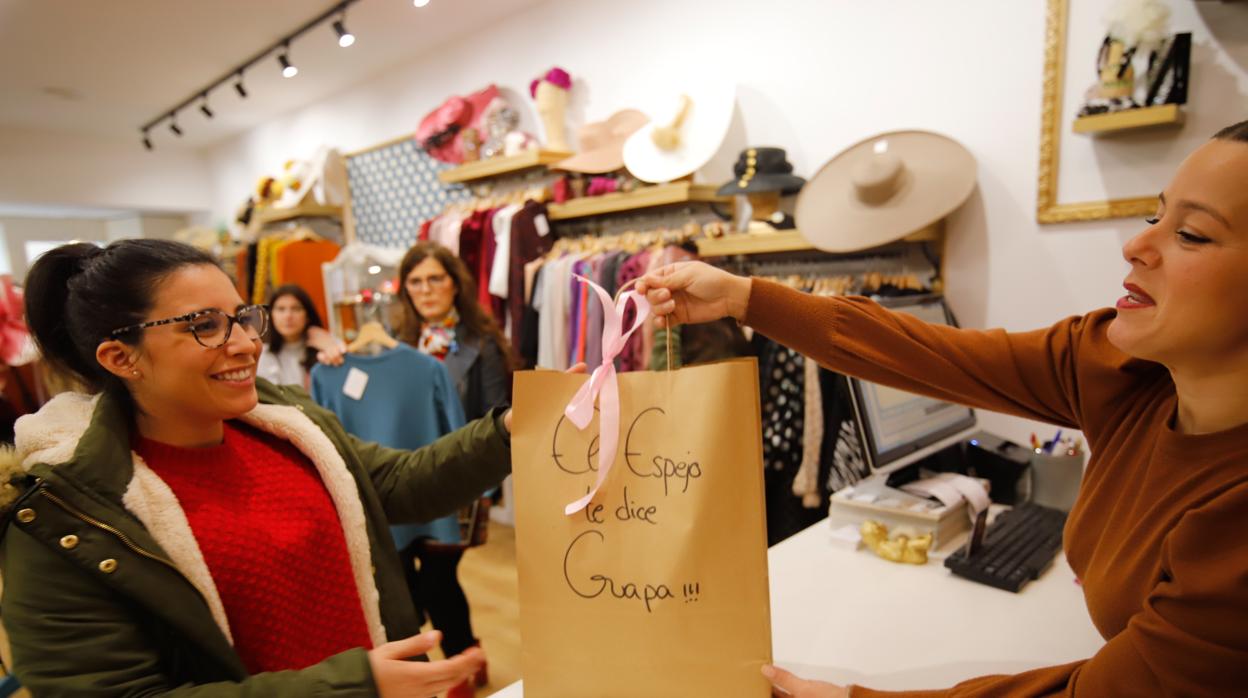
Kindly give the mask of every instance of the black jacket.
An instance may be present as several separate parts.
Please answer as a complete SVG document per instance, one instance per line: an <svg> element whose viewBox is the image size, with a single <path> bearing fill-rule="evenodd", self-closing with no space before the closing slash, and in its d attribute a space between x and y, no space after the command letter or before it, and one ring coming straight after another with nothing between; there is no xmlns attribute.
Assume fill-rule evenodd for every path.
<svg viewBox="0 0 1248 698"><path fill-rule="evenodd" d="M445 365L459 394L466 419L470 421L481 417L493 407L508 404L510 397L510 375L504 355L495 342L490 339L473 334L464 333L459 336L455 350L448 353L444 360Z"/></svg>

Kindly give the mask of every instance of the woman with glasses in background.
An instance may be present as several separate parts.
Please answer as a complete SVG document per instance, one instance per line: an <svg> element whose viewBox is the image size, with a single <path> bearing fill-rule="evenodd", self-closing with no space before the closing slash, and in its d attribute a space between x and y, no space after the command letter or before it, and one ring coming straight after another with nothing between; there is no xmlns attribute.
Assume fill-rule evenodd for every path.
<svg viewBox="0 0 1248 698"><path fill-rule="evenodd" d="M357 440L299 389L255 379L269 318L265 307L245 304L214 259L187 245L163 240L123 240L102 248L89 244L64 245L38 258L27 276L26 309L29 324L45 359L81 378L93 394L63 393L17 424L16 448L0 465L0 569L4 573L0 615L12 644L13 672L36 695L393 696L438 694L471 678L484 663L479 649L437 662L408 662L439 643L438 632L421 634L387 525L436 519L463 506L500 482L510 470L510 412L499 409L418 451L391 450Z"/></svg>
<svg viewBox="0 0 1248 698"><path fill-rule="evenodd" d="M401 319L398 324L400 340L444 362L458 392L466 419L473 420L508 402L512 352L498 324L478 302L477 285L462 261L447 248L436 243L421 242L408 251L399 266ZM466 545L458 537L458 521L453 526L443 522L433 522L399 552L404 569L408 575L413 595L437 629L444 633L443 648L450 656L480 645L471 628L468 602L456 573ZM455 687L447 698L472 697L474 689L466 683ZM484 685L488 679L484 667L475 677L477 685ZM418 574L413 561L419 557L421 565Z"/></svg>

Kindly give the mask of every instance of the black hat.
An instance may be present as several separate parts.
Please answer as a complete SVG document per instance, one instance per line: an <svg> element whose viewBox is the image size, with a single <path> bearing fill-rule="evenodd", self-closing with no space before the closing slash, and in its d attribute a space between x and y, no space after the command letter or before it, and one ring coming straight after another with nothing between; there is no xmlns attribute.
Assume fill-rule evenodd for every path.
<svg viewBox="0 0 1248 698"><path fill-rule="evenodd" d="M799 191L805 183L805 179L792 174L793 166L789 163L784 149L771 147L747 148L740 155L734 167L735 179L721 186L717 193L720 196L778 191L785 195L793 194Z"/></svg>

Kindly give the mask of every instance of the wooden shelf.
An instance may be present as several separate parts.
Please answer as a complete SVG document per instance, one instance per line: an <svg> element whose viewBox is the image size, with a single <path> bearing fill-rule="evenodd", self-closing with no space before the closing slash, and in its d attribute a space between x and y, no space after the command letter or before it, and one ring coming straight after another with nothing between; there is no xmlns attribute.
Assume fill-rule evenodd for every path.
<svg viewBox="0 0 1248 698"><path fill-rule="evenodd" d="M520 172L525 170L548 165L570 157L571 153L542 149L532 149L515 156L497 157L468 163L439 172L439 179L445 183L461 183Z"/></svg>
<svg viewBox="0 0 1248 698"><path fill-rule="evenodd" d="M765 254L802 251L813 251L817 249L796 230L785 230L772 233L746 234L736 234L718 238L706 238L697 240L699 255L705 257ZM902 238L906 242L931 242L940 240L941 223L939 222Z"/></svg>
<svg viewBox="0 0 1248 698"><path fill-rule="evenodd" d="M599 196L574 199L562 204L551 204L548 208L548 216L551 221L573 219L661 206L695 202L728 202L731 198L715 196L718 187L711 185L699 185L688 182L674 182L666 184L641 187L631 192L619 192Z"/></svg>
<svg viewBox="0 0 1248 698"><path fill-rule="evenodd" d="M253 211L252 225L263 225L307 217L327 217L341 219L343 208L339 206L327 206L313 204L299 206L292 208L264 208Z"/></svg>
<svg viewBox="0 0 1248 698"><path fill-rule="evenodd" d="M1126 130L1160 126L1182 126L1185 114L1176 103L1157 106L1132 109L1077 118L1073 124L1073 132L1082 134L1105 135Z"/></svg>

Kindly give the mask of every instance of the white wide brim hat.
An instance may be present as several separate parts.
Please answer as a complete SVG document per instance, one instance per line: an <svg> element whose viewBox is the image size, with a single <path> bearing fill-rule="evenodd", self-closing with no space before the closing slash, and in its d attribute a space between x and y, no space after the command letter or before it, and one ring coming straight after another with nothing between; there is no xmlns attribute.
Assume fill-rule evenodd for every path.
<svg viewBox="0 0 1248 698"><path fill-rule="evenodd" d="M634 133L625 143L623 153L625 165L631 174L640 180L652 183L670 182L694 173L712 160L724 142L731 124L735 106L736 88L734 84L709 82L666 97L644 111L651 121ZM689 107L676 128L678 135L674 148L664 149L655 143L654 130L670 127L675 123L681 110L682 96L689 98Z"/></svg>
<svg viewBox="0 0 1248 698"><path fill-rule="evenodd" d="M825 164L803 188L796 202L795 215L796 223L803 236L817 248L830 252L851 252L880 246L899 240L944 218L962 205L973 192L976 182L976 160L966 148L951 138L929 131L905 130L880 134L850 146Z"/></svg>

